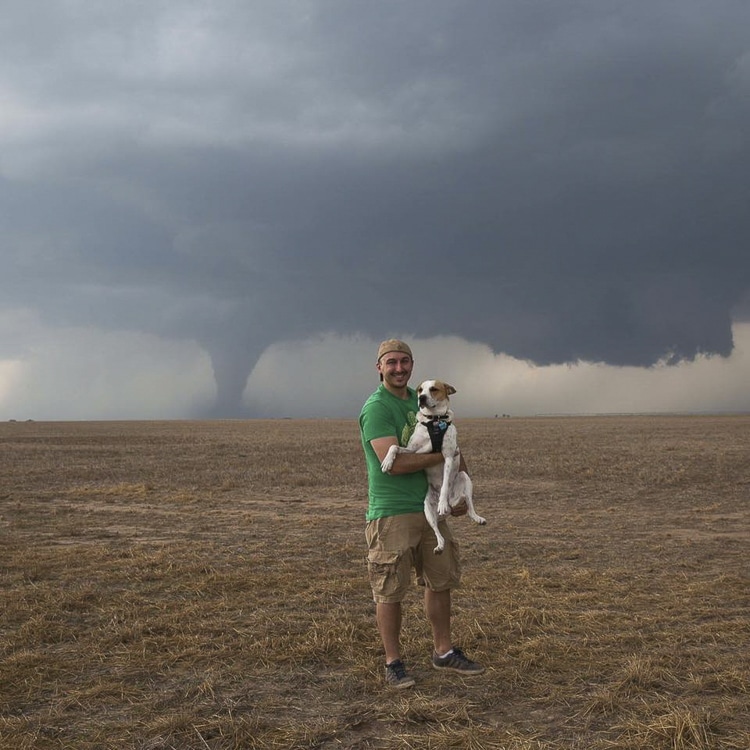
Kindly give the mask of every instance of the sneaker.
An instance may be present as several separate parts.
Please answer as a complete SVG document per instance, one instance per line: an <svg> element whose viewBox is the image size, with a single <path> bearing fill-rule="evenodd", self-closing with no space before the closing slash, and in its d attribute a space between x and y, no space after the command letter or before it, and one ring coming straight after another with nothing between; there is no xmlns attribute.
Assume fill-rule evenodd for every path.
<svg viewBox="0 0 750 750"><path fill-rule="evenodd" d="M467 676L477 675L484 672L485 668L479 664L474 662L467 658L460 648L454 647L446 656L442 657L433 652L432 665L437 669L451 671L463 674Z"/></svg>
<svg viewBox="0 0 750 750"><path fill-rule="evenodd" d="M409 688L415 686L415 680L407 672L405 666L402 661L398 659L386 665L385 672L385 679L387 684L391 687L399 689Z"/></svg>

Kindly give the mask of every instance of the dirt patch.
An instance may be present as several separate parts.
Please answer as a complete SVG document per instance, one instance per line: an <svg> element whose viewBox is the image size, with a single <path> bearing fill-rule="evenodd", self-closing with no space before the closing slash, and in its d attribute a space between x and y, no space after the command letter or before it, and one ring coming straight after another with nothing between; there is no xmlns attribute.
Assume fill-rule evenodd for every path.
<svg viewBox="0 0 750 750"><path fill-rule="evenodd" d="M365 570L363 534L367 484L355 421L250 421L142 423L17 423L0 425L0 641L0 746L18 748L464 748L708 749L750 747L750 656L750 591L747 556L750 486L750 417L636 417L459 420L460 439L474 480L478 512L489 520L482 528L464 519L452 522L463 552L464 584L454 597L455 639L488 670L475 680L447 679L429 666L430 642L417 591L406 603L403 650L419 686L405 695L386 690Z"/></svg>

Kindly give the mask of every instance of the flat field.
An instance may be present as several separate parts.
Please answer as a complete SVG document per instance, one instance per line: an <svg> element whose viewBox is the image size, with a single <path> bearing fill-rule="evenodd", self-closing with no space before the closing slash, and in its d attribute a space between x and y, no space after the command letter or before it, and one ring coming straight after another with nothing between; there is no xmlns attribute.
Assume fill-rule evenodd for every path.
<svg viewBox="0 0 750 750"><path fill-rule="evenodd" d="M462 548L464 583L454 596L454 639L488 671L472 679L442 675L430 667L431 644L417 588L405 604L404 657L419 683L412 691L391 691L383 685L382 660L368 587L363 536L366 482L356 421L294 421L0 423L0 747L88 750L234 748L502 748L509 750L706 750L750 747L750 416L459 419L460 440L474 479L477 509L489 522L480 528L464 518L451 521Z"/></svg>

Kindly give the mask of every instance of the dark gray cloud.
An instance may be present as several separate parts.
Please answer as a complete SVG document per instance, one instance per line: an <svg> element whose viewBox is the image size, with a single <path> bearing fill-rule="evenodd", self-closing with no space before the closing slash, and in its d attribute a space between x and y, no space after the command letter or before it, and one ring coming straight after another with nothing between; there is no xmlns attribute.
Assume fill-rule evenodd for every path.
<svg viewBox="0 0 750 750"><path fill-rule="evenodd" d="M220 390L217 412L232 413L257 356L272 343L328 332L368 334L376 339L397 330L424 337L449 333L540 364L583 360L636 365L732 352L731 317L746 318L750 271L750 143L750 9L745 2L473 2L270 2L121 4L105 12L98 3L45 3L46 13L21 2L9 2L0 31L0 95L4 100L0 140L0 297L4 308L33 308L52 324L89 325L197 340L211 355Z"/></svg>

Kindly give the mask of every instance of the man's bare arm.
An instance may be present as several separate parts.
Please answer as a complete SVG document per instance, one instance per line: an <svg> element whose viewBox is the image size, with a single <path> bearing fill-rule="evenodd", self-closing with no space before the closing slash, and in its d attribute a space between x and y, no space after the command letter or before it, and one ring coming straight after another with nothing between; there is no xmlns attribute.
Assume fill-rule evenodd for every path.
<svg viewBox="0 0 750 750"><path fill-rule="evenodd" d="M388 473L392 475L396 475L412 473L440 464L444 460L442 454L438 453L398 453L391 469ZM399 444L395 437L382 437L370 441L373 448L380 461L383 461L390 447Z"/></svg>

